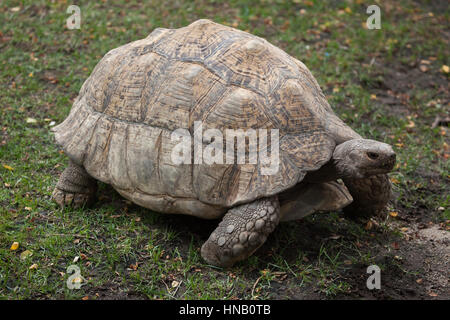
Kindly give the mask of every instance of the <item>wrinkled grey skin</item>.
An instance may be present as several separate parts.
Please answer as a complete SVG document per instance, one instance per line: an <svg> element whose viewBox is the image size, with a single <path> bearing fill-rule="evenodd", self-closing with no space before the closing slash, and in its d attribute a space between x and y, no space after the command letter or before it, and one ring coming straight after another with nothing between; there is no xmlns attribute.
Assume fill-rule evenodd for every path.
<svg viewBox="0 0 450 320"><path fill-rule="evenodd" d="M387 173L393 169L396 161L396 155L391 146L390 145L373 140L367 139L354 139L343 143L337 146L333 154L333 160L336 166L337 171L341 178L366 178L374 175Z"/></svg>
<svg viewBox="0 0 450 320"><path fill-rule="evenodd" d="M393 168L396 161L396 155L391 146L384 143L369 139L353 139L339 144L335 149L331 161L326 164L319 170L308 174L304 179L314 183L335 180L339 178L346 179L344 178L360 179L367 178L371 176L389 173Z"/></svg>

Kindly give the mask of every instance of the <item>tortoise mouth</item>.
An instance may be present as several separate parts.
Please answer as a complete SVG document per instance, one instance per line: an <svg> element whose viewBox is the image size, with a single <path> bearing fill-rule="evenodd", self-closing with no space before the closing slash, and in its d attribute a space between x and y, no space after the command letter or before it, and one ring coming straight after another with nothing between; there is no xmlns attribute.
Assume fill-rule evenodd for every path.
<svg viewBox="0 0 450 320"><path fill-rule="evenodd" d="M393 160L389 160L385 162L385 163L380 166L382 170L383 169L390 171L394 168L396 162L394 157L394 159Z"/></svg>
<svg viewBox="0 0 450 320"><path fill-rule="evenodd" d="M382 166L382 168L391 171L393 169L396 163L396 154L394 153L390 155L389 155Z"/></svg>
<svg viewBox="0 0 450 320"><path fill-rule="evenodd" d="M390 160L386 160L375 166L372 166L366 173L366 177L369 176L379 174L388 173L392 171L394 167L396 162L394 158L394 160L388 159Z"/></svg>

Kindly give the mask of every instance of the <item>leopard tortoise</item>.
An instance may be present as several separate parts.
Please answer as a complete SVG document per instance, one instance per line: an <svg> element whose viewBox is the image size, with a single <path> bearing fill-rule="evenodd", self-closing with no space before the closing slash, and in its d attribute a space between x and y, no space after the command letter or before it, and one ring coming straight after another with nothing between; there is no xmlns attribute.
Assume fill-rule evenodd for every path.
<svg viewBox="0 0 450 320"><path fill-rule="evenodd" d="M387 174L395 165L395 153L388 144L363 138L337 117L326 100L316 80L304 64L260 37L203 19L179 29L156 28L147 38L132 42L110 51L102 58L82 87L67 119L53 129L56 141L69 159L69 165L62 173L51 197L60 205L82 206L94 202L98 180L111 185L124 197L139 205L161 213L185 214L207 219L223 218L201 249L202 257L212 265L227 267L250 256L261 246L280 221L299 219L312 213L342 209L353 215L371 216L383 211L390 197L390 184ZM277 130L277 141L270 139L267 150L278 151L278 171L262 175L264 163L260 157L254 162L173 163L173 151L179 141L173 138L173 132L180 128L192 135L198 122L206 130L241 129L241 133L251 129ZM213 139L200 138L200 146L206 147Z"/></svg>

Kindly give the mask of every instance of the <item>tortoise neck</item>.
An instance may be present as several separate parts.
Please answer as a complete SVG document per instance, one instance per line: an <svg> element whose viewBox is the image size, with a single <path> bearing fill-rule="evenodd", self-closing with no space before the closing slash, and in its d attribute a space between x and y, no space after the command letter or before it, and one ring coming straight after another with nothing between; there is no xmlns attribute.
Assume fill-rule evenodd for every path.
<svg viewBox="0 0 450 320"><path fill-rule="evenodd" d="M343 174L340 172L339 167L334 159L332 158L331 160L324 165L319 169L315 171L308 172L304 179L306 182L317 183L327 182L330 181L334 181L338 179L343 177Z"/></svg>

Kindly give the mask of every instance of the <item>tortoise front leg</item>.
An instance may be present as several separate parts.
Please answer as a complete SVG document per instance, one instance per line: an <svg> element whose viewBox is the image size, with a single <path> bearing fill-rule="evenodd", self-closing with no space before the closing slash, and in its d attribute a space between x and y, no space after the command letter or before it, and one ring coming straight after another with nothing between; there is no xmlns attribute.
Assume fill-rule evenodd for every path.
<svg viewBox="0 0 450 320"><path fill-rule="evenodd" d="M367 218L373 216L381 216L385 211L386 207L391 195L391 184L387 174L381 174L361 179L355 179L347 178L343 180L354 200L351 204L344 209L347 216L354 218L362 217Z"/></svg>
<svg viewBox="0 0 450 320"><path fill-rule="evenodd" d="M240 205L229 210L226 214L221 222L201 248L201 255L210 264L222 267L228 267L233 265L234 263L245 259L255 252L266 240L268 236L277 226L280 219L280 207L278 197L274 196L257 200L251 203Z"/></svg>
<svg viewBox="0 0 450 320"><path fill-rule="evenodd" d="M66 205L70 205L76 208L91 204L95 198L97 187L96 180L89 176L83 167L80 166L69 160L69 165L62 173L52 195L53 200L62 207Z"/></svg>

